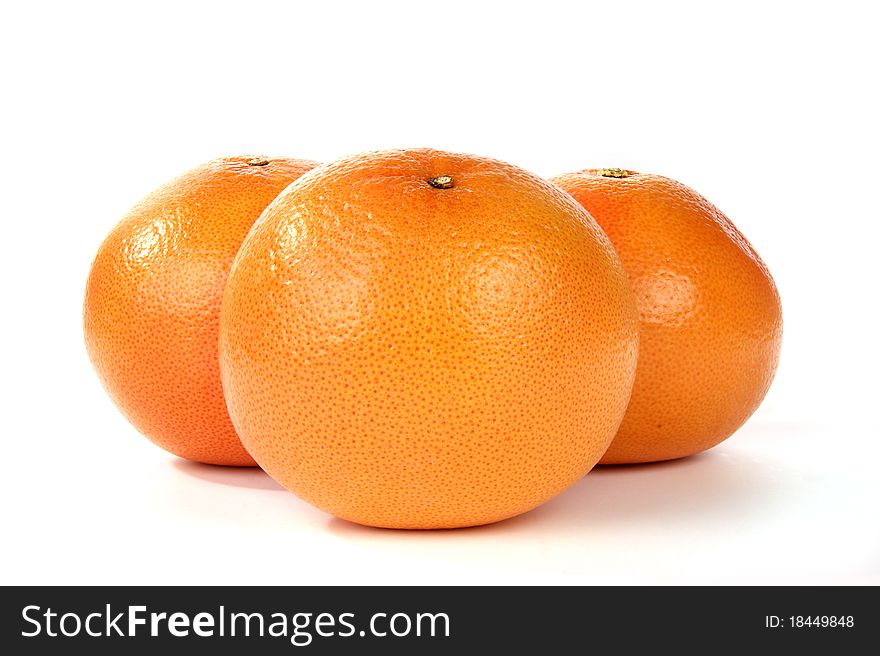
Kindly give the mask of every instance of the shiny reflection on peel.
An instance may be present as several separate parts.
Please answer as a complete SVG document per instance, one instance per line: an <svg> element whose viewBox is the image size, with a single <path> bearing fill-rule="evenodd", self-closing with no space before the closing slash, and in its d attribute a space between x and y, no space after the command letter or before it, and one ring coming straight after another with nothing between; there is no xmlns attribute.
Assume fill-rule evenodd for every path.
<svg viewBox="0 0 880 656"><path fill-rule="evenodd" d="M303 255L303 251L306 249L309 237L309 232L302 215L299 211L294 211L289 218L286 227L282 230L278 240L278 248L273 250L273 260L277 258L288 260L287 264L298 261Z"/></svg>
<svg viewBox="0 0 880 656"><path fill-rule="evenodd" d="M156 256L168 251L167 239L173 226L170 220L157 220L145 225L131 236L126 244L127 258L130 262L140 265L151 262Z"/></svg>
<svg viewBox="0 0 880 656"><path fill-rule="evenodd" d="M526 275L530 267L527 254L515 248L509 248L500 253L494 252L490 255L480 252L472 255L460 276L457 287L452 287L449 297L459 310L466 312L472 329L482 332L497 332L499 317L528 317L532 315L535 304L536 289L528 281L538 278ZM468 299L468 305L464 307L459 306L459 299Z"/></svg>
<svg viewBox="0 0 880 656"><path fill-rule="evenodd" d="M342 344L359 337L373 312L373 304L369 284L374 264L371 258L360 256L359 253L379 252L382 243L370 241L367 226L359 226L362 233L351 233L348 238L341 240L342 246L328 242L321 248L315 248L315 239L304 214L296 209L280 231L277 246L269 252L271 272L279 278L282 286L290 288L305 312L322 321L322 330L314 333L314 340L329 344ZM352 244L358 244L357 248L346 250Z"/></svg>
<svg viewBox="0 0 880 656"><path fill-rule="evenodd" d="M680 325L688 321L699 304L699 292L689 277L672 271L660 271L653 274L629 280L639 308L641 322L648 323Z"/></svg>

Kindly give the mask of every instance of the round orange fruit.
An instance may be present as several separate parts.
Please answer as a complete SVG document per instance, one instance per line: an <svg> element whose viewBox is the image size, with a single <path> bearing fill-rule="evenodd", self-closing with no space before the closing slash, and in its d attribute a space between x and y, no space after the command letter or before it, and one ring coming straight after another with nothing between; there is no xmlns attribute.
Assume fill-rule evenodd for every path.
<svg viewBox="0 0 880 656"><path fill-rule="evenodd" d="M218 465L255 465L237 437L227 412L220 382L217 348L219 309L229 267L245 235L268 204L291 182L318 164L303 160L257 157L231 157L211 161L175 179L147 196L118 223L101 245L89 274L84 307L84 331L88 354L106 390L131 423L158 446L183 458Z"/></svg>
<svg viewBox="0 0 880 656"><path fill-rule="evenodd" d="M220 325L221 374L231 417L248 451L273 478L308 502L340 518L371 526L418 529L462 527L494 522L528 511L564 490L587 473L605 451L622 418L631 389L637 354L637 312L621 265L606 237L580 206L558 188L513 165L481 157L420 149L374 152L343 159L308 173L287 189L257 222L234 261L222 305Z"/></svg>
<svg viewBox="0 0 880 656"><path fill-rule="evenodd" d="M780 300L771 274L751 245L720 210L687 186L665 177L618 169L592 169L560 176L551 180L579 201L607 233L623 263L639 309L641 339L636 378L629 406L616 437L600 463L605 464L632 463L667 460L689 456L718 444L739 428L761 403L775 374L781 346L782 324Z"/></svg>

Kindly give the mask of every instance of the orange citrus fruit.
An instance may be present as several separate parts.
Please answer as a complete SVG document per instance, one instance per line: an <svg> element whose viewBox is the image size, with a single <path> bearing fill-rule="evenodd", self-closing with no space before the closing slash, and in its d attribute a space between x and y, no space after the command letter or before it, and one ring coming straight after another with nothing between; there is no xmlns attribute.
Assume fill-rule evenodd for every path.
<svg viewBox="0 0 880 656"><path fill-rule="evenodd" d="M707 449L726 439L748 419L762 401L775 374L781 346L782 326L780 299L768 269L748 241L719 209L687 186L665 177L618 169L590 169L552 179L587 209L611 240L625 267L639 310L641 336L638 367L630 404L618 433L601 462L605 464L647 462L681 458Z"/></svg>
<svg viewBox="0 0 880 656"><path fill-rule="evenodd" d="M338 517L368 525L399 528L449 528L490 523L522 513L553 497L587 473L607 448L622 418L631 389L637 354L637 313L622 267L607 238L578 204L556 187L515 166L487 158L420 149L374 152L344 159L309 172L285 190L254 226L233 264L222 304L220 327L221 374L231 417L248 451L270 475L301 498Z"/></svg>
<svg viewBox="0 0 880 656"><path fill-rule="evenodd" d="M242 446L229 419L220 383L217 348L219 308L229 267L245 235L267 205L291 182L318 164L310 161L259 157L233 157L213 160L175 179L147 196L118 223L101 245L89 274L84 307L84 333L89 356L106 390L132 424L157 445L181 457L211 464L244 465L256 464Z"/></svg>

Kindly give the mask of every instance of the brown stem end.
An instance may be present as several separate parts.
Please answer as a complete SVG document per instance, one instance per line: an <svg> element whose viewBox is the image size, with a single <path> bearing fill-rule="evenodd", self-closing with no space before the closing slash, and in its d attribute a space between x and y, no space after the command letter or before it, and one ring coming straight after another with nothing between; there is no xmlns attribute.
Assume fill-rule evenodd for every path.
<svg viewBox="0 0 880 656"><path fill-rule="evenodd" d="M428 184L437 189L448 189L454 186L453 178L448 175L440 175L427 180Z"/></svg>
<svg viewBox="0 0 880 656"><path fill-rule="evenodd" d="M612 167L614 168L607 168L599 170L599 174L604 177L617 178L624 178L629 177L630 173L624 169L618 168Z"/></svg>

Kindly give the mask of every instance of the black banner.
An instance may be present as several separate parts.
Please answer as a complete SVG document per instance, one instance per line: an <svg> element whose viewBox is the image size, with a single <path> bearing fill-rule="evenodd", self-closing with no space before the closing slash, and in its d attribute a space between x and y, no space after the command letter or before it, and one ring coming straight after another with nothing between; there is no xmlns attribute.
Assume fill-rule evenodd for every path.
<svg viewBox="0 0 880 656"><path fill-rule="evenodd" d="M618 650L691 647L704 652L741 647L834 649L836 653L848 653L880 639L880 605L876 588L861 587L721 588L679 587L564 587L461 588L457 587L226 587L175 588L161 587L8 587L2 589L2 645L6 654L63 654L78 649L90 654L120 654L131 648L161 649L161 654L192 653L194 649L210 649L212 653L327 653L440 654L468 648L491 647L492 652L545 653L547 649L589 649L600 645Z"/></svg>

